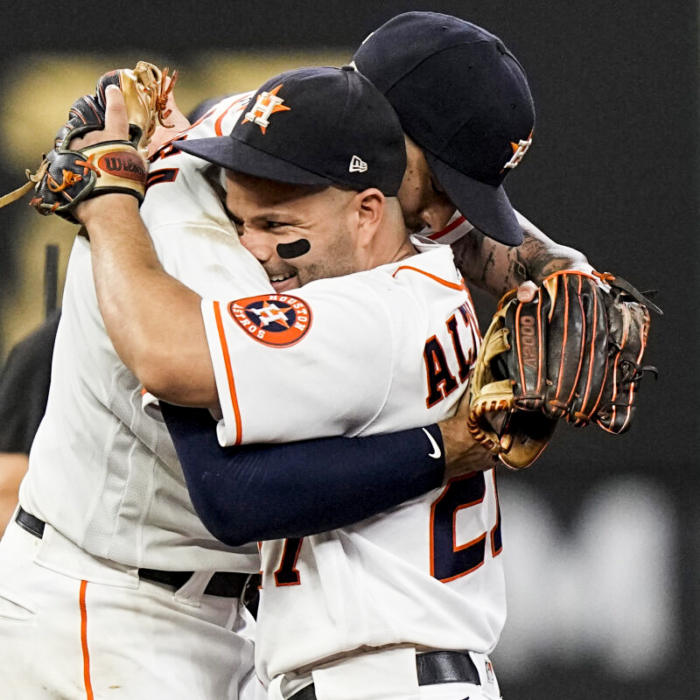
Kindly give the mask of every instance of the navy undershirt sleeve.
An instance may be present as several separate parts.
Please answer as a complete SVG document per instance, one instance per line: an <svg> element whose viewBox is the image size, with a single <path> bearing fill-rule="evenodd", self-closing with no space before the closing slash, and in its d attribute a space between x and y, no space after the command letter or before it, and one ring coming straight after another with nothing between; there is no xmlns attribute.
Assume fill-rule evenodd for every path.
<svg viewBox="0 0 700 700"><path fill-rule="evenodd" d="M440 430L436 425L388 434L356 438L329 438L276 445L251 445L221 448L216 435L216 423L207 410L178 407L161 402L162 413L178 454L195 510L209 531L218 539L232 547L253 541L305 536L346 526L390 509L440 486L444 476L444 447ZM434 438L435 446L430 440L426 431Z"/></svg>

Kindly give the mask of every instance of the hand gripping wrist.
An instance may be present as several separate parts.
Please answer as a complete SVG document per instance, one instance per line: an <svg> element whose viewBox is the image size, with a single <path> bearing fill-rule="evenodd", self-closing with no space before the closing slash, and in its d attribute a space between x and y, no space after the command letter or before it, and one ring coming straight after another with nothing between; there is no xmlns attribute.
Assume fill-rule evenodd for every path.
<svg viewBox="0 0 700 700"><path fill-rule="evenodd" d="M47 167L31 203L41 214L56 213L71 221L76 221L71 211L81 202L88 198L111 193L121 193L134 195L140 203L144 196L147 178L147 164L130 141L107 141L76 151L60 147L50 152L46 158Z"/></svg>

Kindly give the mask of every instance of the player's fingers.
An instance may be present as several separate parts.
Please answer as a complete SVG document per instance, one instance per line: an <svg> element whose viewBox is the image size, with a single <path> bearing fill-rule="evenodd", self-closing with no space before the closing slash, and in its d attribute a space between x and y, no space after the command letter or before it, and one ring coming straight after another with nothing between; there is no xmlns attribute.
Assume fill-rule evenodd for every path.
<svg viewBox="0 0 700 700"><path fill-rule="evenodd" d="M104 128L91 131L79 138L73 139L68 147L73 150L78 150L110 140L129 140L129 126L126 106L122 92L115 85L109 85L106 90L106 100L105 123Z"/></svg>
<svg viewBox="0 0 700 700"><path fill-rule="evenodd" d="M526 281L519 286L517 292L517 297L520 302L531 302L534 298L537 291L537 286L534 282L530 281Z"/></svg>
<svg viewBox="0 0 700 700"><path fill-rule="evenodd" d="M103 140L129 140L129 121L124 96L120 89L114 85L109 85L106 89L105 127L103 133Z"/></svg>

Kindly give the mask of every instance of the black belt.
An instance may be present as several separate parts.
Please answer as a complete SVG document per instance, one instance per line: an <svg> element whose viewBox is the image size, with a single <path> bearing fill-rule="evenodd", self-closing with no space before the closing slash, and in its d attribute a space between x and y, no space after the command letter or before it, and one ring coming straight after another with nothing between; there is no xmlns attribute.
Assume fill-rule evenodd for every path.
<svg viewBox="0 0 700 700"><path fill-rule="evenodd" d="M17 524L36 537L42 539L45 527L45 522L27 512L20 506L16 519Z"/></svg>
<svg viewBox="0 0 700 700"><path fill-rule="evenodd" d="M238 598L244 597L244 593L248 590L255 592L260 584L260 575L235 572L215 572L204 590L205 594L223 597ZM177 571L164 571L140 568L138 572L140 578L173 587L176 591L187 583L194 573L190 571L181 572Z"/></svg>
<svg viewBox="0 0 700 700"><path fill-rule="evenodd" d="M260 584L260 575L235 572L215 572L204 590L205 594L223 597L240 598L248 590L255 592ZM139 577L143 579L173 587L176 590L182 587L195 573L190 571L162 571L142 568L138 570ZM45 523L20 507L16 519L17 524L30 533L40 539L44 536Z"/></svg>
<svg viewBox="0 0 700 700"><path fill-rule="evenodd" d="M476 666L468 653L456 651L436 651L432 652L419 653L415 656L419 686L459 682L480 685L480 679ZM313 683L291 695L287 700L316 700L315 688Z"/></svg>

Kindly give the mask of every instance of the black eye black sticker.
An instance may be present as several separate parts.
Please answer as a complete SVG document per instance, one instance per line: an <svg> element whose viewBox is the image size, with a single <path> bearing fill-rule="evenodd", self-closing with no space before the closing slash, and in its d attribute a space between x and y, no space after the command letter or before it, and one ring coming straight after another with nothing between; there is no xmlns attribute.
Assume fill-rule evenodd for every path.
<svg viewBox="0 0 700 700"><path fill-rule="evenodd" d="M281 243L277 245L276 250L280 258L285 259L292 259L303 255L309 252L311 246L309 241L301 237L299 240L286 244Z"/></svg>

